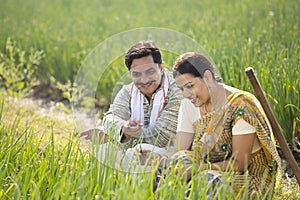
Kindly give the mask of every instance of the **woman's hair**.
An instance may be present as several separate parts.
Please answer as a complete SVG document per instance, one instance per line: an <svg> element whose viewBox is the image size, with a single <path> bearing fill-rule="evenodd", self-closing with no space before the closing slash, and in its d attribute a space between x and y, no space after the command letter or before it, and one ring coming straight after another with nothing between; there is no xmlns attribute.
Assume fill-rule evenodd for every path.
<svg viewBox="0 0 300 200"><path fill-rule="evenodd" d="M189 73L197 77L203 78L205 70L209 70L210 71L212 75L214 80L221 82L221 78L216 74L215 75L213 64L204 56L198 53L194 52L189 52L185 53L180 56L179 57L175 63L173 72L173 76L175 77L181 74Z"/></svg>
<svg viewBox="0 0 300 200"><path fill-rule="evenodd" d="M142 41L133 45L128 51L125 56L125 63L129 71L133 60L151 55L154 61L154 63L161 64L162 62L162 58L161 53L158 47L151 41Z"/></svg>

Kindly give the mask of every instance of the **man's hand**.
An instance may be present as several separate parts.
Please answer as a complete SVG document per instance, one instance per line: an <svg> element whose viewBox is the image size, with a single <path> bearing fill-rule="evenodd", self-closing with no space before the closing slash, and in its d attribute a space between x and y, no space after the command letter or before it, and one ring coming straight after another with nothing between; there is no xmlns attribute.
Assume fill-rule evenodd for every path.
<svg viewBox="0 0 300 200"><path fill-rule="evenodd" d="M136 138L138 136L142 129L143 124L142 124L140 120L134 119L132 119L128 121L123 125L123 132L125 137L128 138Z"/></svg>
<svg viewBox="0 0 300 200"><path fill-rule="evenodd" d="M87 130L79 133L79 135L80 137L85 139L88 140L92 140L94 137L96 141L102 142L104 142L102 143L107 142L107 138L103 130L101 129L89 129Z"/></svg>

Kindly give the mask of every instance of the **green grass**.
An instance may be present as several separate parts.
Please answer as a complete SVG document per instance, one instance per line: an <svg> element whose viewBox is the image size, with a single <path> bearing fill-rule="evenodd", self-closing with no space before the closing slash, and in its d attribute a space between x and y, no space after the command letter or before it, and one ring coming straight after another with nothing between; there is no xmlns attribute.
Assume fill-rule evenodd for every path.
<svg viewBox="0 0 300 200"><path fill-rule="evenodd" d="M47 114L41 112L36 102L29 103L23 100L17 100L6 97L1 99L0 121L0 156L1 160L0 171L0 199L154 199L159 196L162 199L185 199L185 192L189 186L182 183L177 175L171 170L166 178L163 179L156 193L152 193L152 182L147 179L143 174L134 179L132 175L128 177L123 173L119 171L114 172L114 169L100 163L92 154L82 149L78 139L74 134L74 123L67 119L71 117L59 110L48 110ZM300 189L296 182L295 177L291 179L283 179L281 187L276 190L273 199L299 199ZM209 189L205 182L203 177L197 176L191 181L191 197L188 199L208 199L204 191ZM220 198L234 199L233 190L226 187L226 180L231 180L232 176L227 179L223 179L225 183L216 195ZM238 199L247 199L246 193L238 195ZM153 171L150 175L151 179L154 175ZM204 189L200 193L200 188ZM56 115L60 115L59 119ZM263 195L260 199L264 199Z"/></svg>

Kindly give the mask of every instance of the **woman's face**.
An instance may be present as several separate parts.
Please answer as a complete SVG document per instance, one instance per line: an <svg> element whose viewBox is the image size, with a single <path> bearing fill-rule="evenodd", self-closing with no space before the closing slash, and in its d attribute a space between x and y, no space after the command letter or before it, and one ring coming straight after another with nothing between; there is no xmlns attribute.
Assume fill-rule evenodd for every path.
<svg viewBox="0 0 300 200"><path fill-rule="evenodd" d="M177 85L181 90L183 94L184 98L186 98L190 100L192 104L196 107L200 107L207 103L210 99L210 93L208 89L207 84L205 80L199 77L195 77L195 76L189 73L184 73L186 74L180 74L175 77L175 81Z"/></svg>

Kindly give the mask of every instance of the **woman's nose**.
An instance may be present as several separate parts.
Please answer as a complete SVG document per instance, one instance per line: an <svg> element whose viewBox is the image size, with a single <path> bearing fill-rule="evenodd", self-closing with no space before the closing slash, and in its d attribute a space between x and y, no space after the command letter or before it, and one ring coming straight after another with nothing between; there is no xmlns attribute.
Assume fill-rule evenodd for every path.
<svg viewBox="0 0 300 200"><path fill-rule="evenodd" d="M187 89L183 89L182 94L183 92L183 97L186 98L188 98L191 94Z"/></svg>

